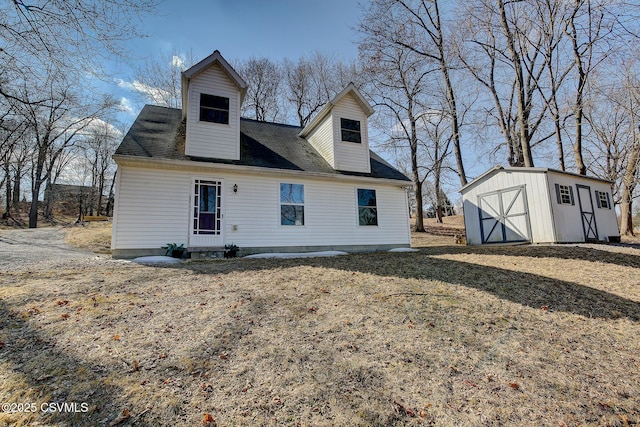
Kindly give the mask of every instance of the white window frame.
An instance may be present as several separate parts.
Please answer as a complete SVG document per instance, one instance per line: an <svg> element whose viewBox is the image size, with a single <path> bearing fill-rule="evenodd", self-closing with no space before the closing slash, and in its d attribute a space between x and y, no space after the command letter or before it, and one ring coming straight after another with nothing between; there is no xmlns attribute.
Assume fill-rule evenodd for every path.
<svg viewBox="0 0 640 427"><path fill-rule="evenodd" d="M377 201L377 190L373 188L356 188L355 194L356 198L356 217L357 223L359 227L378 227L380 222L379 213L379 209ZM370 209L374 209L376 214L375 219L375 224L362 224L360 220L360 208ZM375 196L375 206L366 205L360 205L359 200L359 192L362 191L373 191Z"/></svg>
<svg viewBox="0 0 640 427"><path fill-rule="evenodd" d="M282 182L278 184L279 214L279 220L280 226L284 227L288 227L292 226L297 227L301 227L305 226L306 222L305 213L305 185L303 184L288 182ZM302 187L302 203L290 202L283 202L282 197L282 185L287 185L291 186L298 185ZM283 206L302 207L302 221L299 223L295 222L292 224L282 224L282 210Z"/></svg>

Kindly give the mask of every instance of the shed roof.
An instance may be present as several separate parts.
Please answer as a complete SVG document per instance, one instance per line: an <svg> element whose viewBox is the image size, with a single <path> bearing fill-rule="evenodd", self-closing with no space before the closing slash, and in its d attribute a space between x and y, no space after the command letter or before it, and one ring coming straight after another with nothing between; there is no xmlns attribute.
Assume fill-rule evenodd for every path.
<svg viewBox="0 0 640 427"><path fill-rule="evenodd" d="M552 168L530 167L505 167L500 165L496 165L459 189L458 191L463 194L478 183L481 182L498 173L505 172L528 173L552 173L576 177L581 179L592 180L612 184L612 181L606 180L600 178L582 175L576 173L558 170Z"/></svg>
<svg viewBox="0 0 640 427"><path fill-rule="evenodd" d="M191 157L184 154L185 126L182 120L181 110L170 108L146 105L141 112L116 151L115 156L128 156L153 159L179 160L289 170L349 176L355 176L405 181L411 180L390 165L376 154L370 150L371 173L363 173L340 171L333 169L308 141L299 136L301 127L240 118L240 160L215 159Z"/></svg>

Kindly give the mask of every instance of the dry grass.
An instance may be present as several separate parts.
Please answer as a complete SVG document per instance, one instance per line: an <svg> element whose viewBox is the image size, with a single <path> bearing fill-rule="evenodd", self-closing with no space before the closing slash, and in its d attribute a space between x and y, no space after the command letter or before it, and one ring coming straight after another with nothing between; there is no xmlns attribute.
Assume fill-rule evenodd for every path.
<svg viewBox="0 0 640 427"><path fill-rule="evenodd" d="M479 248L431 245L422 247L419 253L374 253L322 259L276 260L232 260L187 263L176 267L152 267L114 261L95 261L93 266L0 274L0 402L88 402L88 413L0 415L0 425L109 425L127 410L119 425L320 426L491 425L615 426L640 425L640 253L637 249L602 246L531 246ZM208 413L213 421L203 424Z"/></svg>
<svg viewBox="0 0 640 427"><path fill-rule="evenodd" d="M94 222L86 222L83 224L74 224L68 226L65 240L69 245L90 250L90 251L101 254L110 254L111 236L112 225L110 221L98 221Z"/></svg>

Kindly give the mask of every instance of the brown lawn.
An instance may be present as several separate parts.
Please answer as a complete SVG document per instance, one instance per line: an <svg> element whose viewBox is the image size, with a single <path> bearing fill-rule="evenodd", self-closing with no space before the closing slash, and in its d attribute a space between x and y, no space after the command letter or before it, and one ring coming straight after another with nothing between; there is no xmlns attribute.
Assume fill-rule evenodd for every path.
<svg viewBox="0 0 640 427"><path fill-rule="evenodd" d="M125 262L93 260L78 266L69 265L47 271L22 271L0 274L0 402L37 404L37 412L0 413L0 425L273 426L361 426L476 425L623 426L640 424L640 249L603 246L530 246L475 248L453 245L452 237L414 236L419 253L377 253L313 259L275 260L238 259L187 263L169 267L143 266ZM45 402L87 403L86 412L43 413L39 407Z"/></svg>

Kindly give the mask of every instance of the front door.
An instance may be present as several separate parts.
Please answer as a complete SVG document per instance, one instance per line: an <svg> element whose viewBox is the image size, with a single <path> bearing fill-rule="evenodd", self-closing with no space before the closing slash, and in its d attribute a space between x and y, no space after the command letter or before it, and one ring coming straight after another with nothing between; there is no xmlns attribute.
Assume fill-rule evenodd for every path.
<svg viewBox="0 0 640 427"><path fill-rule="evenodd" d="M222 182L218 180L203 180L195 179L191 196L192 203L189 247L222 247L223 239L222 233L223 227L222 198Z"/></svg>
<svg viewBox="0 0 640 427"><path fill-rule="evenodd" d="M578 184L575 187L577 187L578 198L585 241L598 241L598 234L590 187Z"/></svg>

